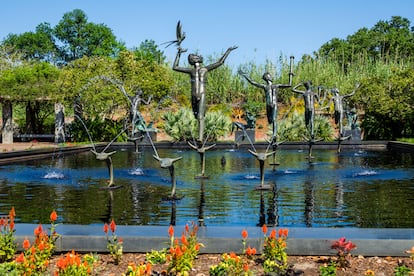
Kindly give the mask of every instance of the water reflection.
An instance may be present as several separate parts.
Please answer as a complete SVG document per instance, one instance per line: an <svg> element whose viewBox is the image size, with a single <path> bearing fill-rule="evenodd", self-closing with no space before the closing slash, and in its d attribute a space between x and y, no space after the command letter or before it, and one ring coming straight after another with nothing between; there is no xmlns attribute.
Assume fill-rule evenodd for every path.
<svg viewBox="0 0 414 276"><path fill-rule="evenodd" d="M167 171L160 169L150 150L137 153L132 151L118 151L113 157L115 183L123 188L111 191L103 190L106 185L107 168L90 153L62 156L53 160L38 160L0 167L0 214L7 214L13 205L17 211L17 221L31 223L48 223L51 209L59 212L59 222L70 224L93 224L106 222L113 218L120 224L135 225L182 225L194 221L201 225L211 226L260 225L317 227L387 227L414 228L414 211L412 207L414 195L413 181L414 177L413 157L409 154L385 152L342 151L339 155L334 151L313 151L315 158L311 164L306 158L306 153L295 150L278 150L279 165L275 171L269 166L265 171L265 184L272 188L268 190L256 190L260 175L255 157L246 150L211 150L205 162L209 179L194 179L199 170L199 155L193 151L159 150L162 156L184 156L176 166L177 192L185 197L176 202L163 200L170 192L171 182ZM44 177L52 172L63 175L58 177Z"/></svg>

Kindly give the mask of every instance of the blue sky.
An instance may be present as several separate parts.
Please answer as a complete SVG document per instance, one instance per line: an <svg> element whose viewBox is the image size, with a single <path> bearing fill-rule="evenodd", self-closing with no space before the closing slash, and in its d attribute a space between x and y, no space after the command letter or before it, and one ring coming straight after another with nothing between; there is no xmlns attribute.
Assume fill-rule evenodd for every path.
<svg viewBox="0 0 414 276"><path fill-rule="evenodd" d="M169 0L31 0L3 1L0 10L0 39L4 39L9 33L19 34L28 31L34 31L36 26L44 21L54 26L61 20L64 13L77 9L83 10L88 17L88 21L98 24L102 23L112 29L118 40L125 42L127 47L137 46L146 39L152 39L158 44L174 39L177 21L181 20L183 28L187 36L181 47L188 48L188 52L197 52L206 57L211 55L220 56L229 46L238 45L238 49L231 53L226 62L233 67L253 61L257 64L263 64L267 58L276 62L280 55L287 56L294 55L298 60L304 54L311 54L324 43L335 37L344 38L363 27L371 28L380 20L389 20L396 15L407 18L414 26L414 0L292 0L287 1L273 0L207 0L203 1ZM176 49L172 46L166 49L161 45L169 61L175 57Z"/></svg>

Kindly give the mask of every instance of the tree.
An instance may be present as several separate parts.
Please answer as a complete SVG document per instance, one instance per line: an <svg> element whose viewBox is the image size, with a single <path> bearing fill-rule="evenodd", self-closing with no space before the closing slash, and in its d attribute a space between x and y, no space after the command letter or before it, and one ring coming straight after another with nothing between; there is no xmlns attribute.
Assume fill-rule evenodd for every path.
<svg viewBox="0 0 414 276"><path fill-rule="evenodd" d="M133 51L134 55L135 55L137 60L145 60L150 62L154 62L158 64L162 64L164 63L166 58L164 54L161 50L159 50L157 45L156 45L154 40L150 40L146 39L143 43L142 41L140 45L138 48L134 48Z"/></svg>
<svg viewBox="0 0 414 276"><path fill-rule="evenodd" d="M26 32L20 35L14 34L9 34L3 42L3 45L10 47L15 51L21 52L23 58L27 60L32 60L52 62L52 64L55 60L57 49L55 44L55 40L53 36L53 31L49 23L40 23L36 28L36 32Z"/></svg>
<svg viewBox="0 0 414 276"><path fill-rule="evenodd" d="M45 119L52 113L51 109L44 107L51 101L57 100L60 95L58 92L57 82L60 73L59 69L47 62L34 62L32 63L23 63L22 65L3 70L0 77L0 97L12 101L26 104L26 123L24 127L21 124L20 127L24 129L26 133L44 133Z"/></svg>
<svg viewBox="0 0 414 276"><path fill-rule="evenodd" d="M410 20L398 16L394 16L388 21L378 21L370 30L365 27L360 29L355 33L348 36L346 40L334 38L320 47L316 54L320 58L326 58L328 57L335 58L341 65L345 67L361 55L367 55L367 57L377 60L380 59L386 60L413 59L414 41L413 27L410 31Z"/></svg>
<svg viewBox="0 0 414 276"><path fill-rule="evenodd" d="M396 70L388 79L381 76L374 76L366 80L367 85L360 91L358 96L363 99L361 102L365 111L365 116L362 127L365 131L367 139L394 139L404 137L410 137L414 136L414 129L413 125L414 117L414 73L411 68Z"/></svg>
<svg viewBox="0 0 414 276"><path fill-rule="evenodd" d="M84 56L114 56L124 47L121 43L117 42L115 36L110 28L103 24L96 24L88 22L86 14L81 9L77 9L64 14L62 20L54 27L54 33L58 41L59 54L62 61L66 63L80 58Z"/></svg>

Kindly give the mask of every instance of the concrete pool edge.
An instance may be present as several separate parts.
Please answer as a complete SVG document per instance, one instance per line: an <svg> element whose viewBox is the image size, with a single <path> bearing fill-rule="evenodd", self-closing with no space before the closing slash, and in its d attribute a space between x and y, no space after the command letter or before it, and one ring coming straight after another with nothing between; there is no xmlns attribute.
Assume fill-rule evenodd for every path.
<svg viewBox="0 0 414 276"><path fill-rule="evenodd" d="M333 242L343 237L357 245L356 249L352 251L352 255L373 256L411 256L404 252L414 246L414 229L354 228L315 228L293 227L282 227L290 230L287 242L287 255L333 255L337 252L330 248ZM241 230L246 229L249 233L247 244L259 250L263 247L263 234L260 227L224 226L204 226L199 228L197 236L199 241L205 245L200 251L201 254L206 253L222 254L228 252L241 252L242 248ZM80 252L107 252L105 235L103 231L103 225L68 225L62 224L57 226L56 231L61 236L57 242L56 252L67 252L73 250ZM144 253L169 247L168 226L117 226L116 235L123 240L124 253ZM20 250L24 239L33 240L33 230L39 225L33 224L16 224L16 241ZM174 226L176 236L180 237L185 226ZM43 225L44 229L47 229L47 225Z"/></svg>

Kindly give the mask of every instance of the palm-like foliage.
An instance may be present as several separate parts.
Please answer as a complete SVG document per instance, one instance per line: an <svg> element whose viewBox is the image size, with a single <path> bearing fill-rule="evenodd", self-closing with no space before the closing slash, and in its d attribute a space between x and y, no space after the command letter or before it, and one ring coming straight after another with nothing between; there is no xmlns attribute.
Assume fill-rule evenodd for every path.
<svg viewBox="0 0 414 276"><path fill-rule="evenodd" d="M278 141L303 141L305 137L310 137L310 136L306 127L304 117L303 115L295 111L292 114L279 121L278 126ZM328 117L318 115L314 118L316 138L318 139L322 139L325 141L332 141L334 132L333 128L330 123ZM271 134L271 129L268 133Z"/></svg>
<svg viewBox="0 0 414 276"><path fill-rule="evenodd" d="M198 133L198 123L190 108L181 108L176 112L168 111L163 116L164 123L163 126L164 131L175 141L191 141L197 137ZM220 137L224 135L230 131L231 123L231 119L226 115L219 111L207 112L205 119L205 128L206 138L210 141L216 141Z"/></svg>

